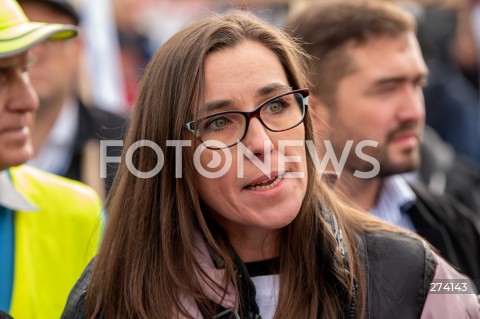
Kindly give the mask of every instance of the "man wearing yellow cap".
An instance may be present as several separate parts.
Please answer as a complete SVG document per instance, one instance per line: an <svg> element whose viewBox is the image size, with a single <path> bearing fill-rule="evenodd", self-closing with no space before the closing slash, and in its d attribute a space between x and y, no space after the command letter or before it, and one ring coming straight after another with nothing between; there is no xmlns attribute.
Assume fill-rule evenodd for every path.
<svg viewBox="0 0 480 319"><path fill-rule="evenodd" d="M38 106L38 99L30 83L27 70L28 66L28 49L46 39L66 39L76 36L78 30L75 26L67 25L29 22L15 0L0 0L0 267L0 310L9 313L16 319L31 318L56 318L60 317L69 292L88 262L95 253L99 242L102 225L102 207L100 199L93 190L82 184L21 165L32 157L31 130L32 118Z"/></svg>

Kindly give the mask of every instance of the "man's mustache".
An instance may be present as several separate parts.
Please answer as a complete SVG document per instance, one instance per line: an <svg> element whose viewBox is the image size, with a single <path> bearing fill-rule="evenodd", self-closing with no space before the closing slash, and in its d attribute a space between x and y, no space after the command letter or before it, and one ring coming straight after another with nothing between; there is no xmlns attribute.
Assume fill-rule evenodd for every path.
<svg viewBox="0 0 480 319"><path fill-rule="evenodd" d="M410 122L405 122L401 124L396 128L388 133L386 141L389 142L393 140L399 135L407 133L414 135L418 140L419 138L419 129L418 131L419 126L418 122L412 121L408 121Z"/></svg>

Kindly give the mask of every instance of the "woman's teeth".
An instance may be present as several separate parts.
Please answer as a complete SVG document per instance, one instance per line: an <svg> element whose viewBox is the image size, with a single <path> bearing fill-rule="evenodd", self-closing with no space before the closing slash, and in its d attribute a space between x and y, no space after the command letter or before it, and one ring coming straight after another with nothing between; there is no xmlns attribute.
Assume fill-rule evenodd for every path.
<svg viewBox="0 0 480 319"><path fill-rule="evenodd" d="M281 181L281 177L279 176L273 180L265 182L270 184L264 185L260 185L266 183L260 183L256 185L250 185L246 187L246 189L251 190L266 190L270 189L274 187Z"/></svg>

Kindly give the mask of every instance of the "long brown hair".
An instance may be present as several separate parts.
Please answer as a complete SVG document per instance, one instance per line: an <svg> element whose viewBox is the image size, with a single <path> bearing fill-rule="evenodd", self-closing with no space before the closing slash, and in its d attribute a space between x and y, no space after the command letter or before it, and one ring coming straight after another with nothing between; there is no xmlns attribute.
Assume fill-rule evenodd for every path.
<svg viewBox="0 0 480 319"><path fill-rule="evenodd" d="M158 50L149 65L144 76L124 147L123 163L130 145L142 140L152 141L162 148L164 156L163 168L152 178L138 178L123 164L107 204L108 222L101 249L96 259L89 287L87 303L89 318L171 318L181 314L188 317L179 295L191 296L203 314L213 318L214 308L201 292L196 274L206 275L195 258L194 232L202 234L206 242L225 263L226 280L235 283L235 269L228 240L210 227L202 209L195 183L193 161L183 147L182 178L176 178L177 166L175 147L166 147L168 140L189 140L183 124L195 118L197 109L202 99L204 61L209 53L231 47L247 40L259 41L278 56L292 88L302 88L307 86L306 58L302 50L284 33L246 13L235 12L223 15L216 15L200 21L177 33ZM343 264L334 235L325 221L324 210L334 210L343 233L347 251L355 252L356 247L353 235L362 225L351 210L332 196L327 186L318 180L311 158L306 157L309 175L306 195L299 214L291 224L285 227L280 242L280 274L281 284L276 318L316 318L320 313L323 317L338 318L345 310L344 294L349 300L353 294L354 276L360 282L356 297L357 317L361 318L364 308L364 295L360 263L356 254L351 253L349 265ZM157 164L157 156L150 147L140 147L133 155L131 162L136 169L143 172L151 171ZM307 140L314 140L311 119L307 116L304 122Z"/></svg>

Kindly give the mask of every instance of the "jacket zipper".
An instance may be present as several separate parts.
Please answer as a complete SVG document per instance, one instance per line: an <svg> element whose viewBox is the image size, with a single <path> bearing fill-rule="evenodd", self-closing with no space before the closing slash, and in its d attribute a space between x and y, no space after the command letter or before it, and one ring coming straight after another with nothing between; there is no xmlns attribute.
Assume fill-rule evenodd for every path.
<svg viewBox="0 0 480 319"><path fill-rule="evenodd" d="M243 276L237 270L236 272L238 280L239 299L240 301L240 314L241 318L247 318L246 315L248 315L248 310L245 298L244 291L243 291L241 282Z"/></svg>

